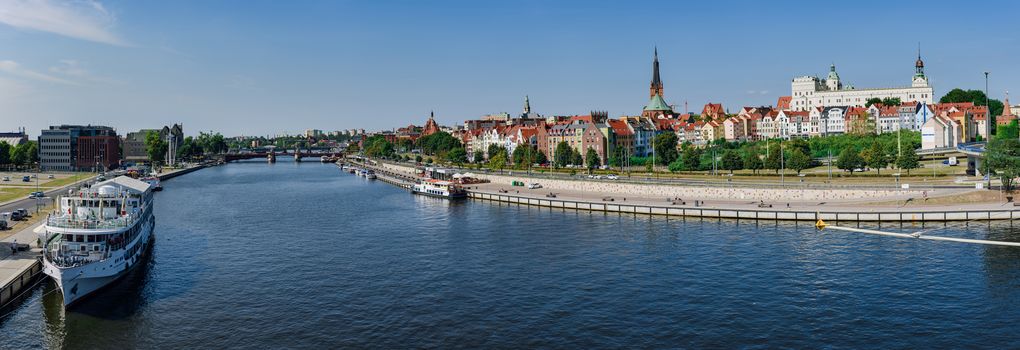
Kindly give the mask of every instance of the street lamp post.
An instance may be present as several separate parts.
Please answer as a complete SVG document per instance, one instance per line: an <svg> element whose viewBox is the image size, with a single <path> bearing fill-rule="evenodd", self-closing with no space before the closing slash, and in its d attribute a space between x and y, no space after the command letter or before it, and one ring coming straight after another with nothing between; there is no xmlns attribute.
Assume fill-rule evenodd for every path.
<svg viewBox="0 0 1020 350"><path fill-rule="evenodd" d="M988 163L988 159L987 154L991 136L991 107L989 103L988 88L988 80L989 72L985 70L984 74L985 78L985 86L986 104L985 104L987 112L985 120L985 132L986 130L985 139L986 144L985 151L985 159L984 163L985 167L985 175L987 180L986 188L991 189L991 180L990 167ZM1004 107L1008 109L1008 106Z"/></svg>
<svg viewBox="0 0 1020 350"><path fill-rule="evenodd" d="M784 186L785 184L785 154L784 154L782 141L779 142L780 146L781 166L781 182Z"/></svg>

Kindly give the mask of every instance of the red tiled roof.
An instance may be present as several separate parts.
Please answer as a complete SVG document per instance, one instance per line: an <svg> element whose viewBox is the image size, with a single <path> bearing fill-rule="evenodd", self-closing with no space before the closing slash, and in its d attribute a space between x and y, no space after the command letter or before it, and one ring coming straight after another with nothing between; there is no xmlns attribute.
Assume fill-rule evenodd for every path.
<svg viewBox="0 0 1020 350"><path fill-rule="evenodd" d="M780 96L777 102L777 109L789 109L791 104L792 98L792 96Z"/></svg>
<svg viewBox="0 0 1020 350"><path fill-rule="evenodd" d="M627 125L626 121L615 119L611 119L606 121L612 129L615 134L619 135L628 136L633 134Z"/></svg>

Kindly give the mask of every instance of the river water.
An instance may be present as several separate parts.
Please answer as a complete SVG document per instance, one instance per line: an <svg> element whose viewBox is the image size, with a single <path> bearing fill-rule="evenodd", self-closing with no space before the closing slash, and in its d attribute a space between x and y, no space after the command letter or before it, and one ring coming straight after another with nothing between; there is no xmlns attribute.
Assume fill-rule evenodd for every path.
<svg viewBox="0 0 1020 350"><path fill-rule="evenodd" d="M339 172L334 166L315 163L294 164L281 159L281 163L244 162L206 169L165 182L156 200L156 238L151 261L108 289L66 312L61 309L59 295L47 280L11 314L0 321L0 348L521 348L775 348L1020 348L1020 249L886 238L834 231L820 234L808 223L697 220L553 210L475 202L454 202L414 196L393 186ZM1020 240L1020 227L971 223L936 229L941 235Z"/></svg>

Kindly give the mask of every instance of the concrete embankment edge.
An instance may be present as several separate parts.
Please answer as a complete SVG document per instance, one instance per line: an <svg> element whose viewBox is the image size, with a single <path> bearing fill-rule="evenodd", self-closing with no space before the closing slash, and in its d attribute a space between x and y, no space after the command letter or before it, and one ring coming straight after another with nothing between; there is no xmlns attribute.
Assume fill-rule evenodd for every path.
<svg viewBox="0 0 1020 350"><path fill-rule="evenodd" d="M678 206L662 206L548 198L539 198L508 194L501 194L472 190L468 190L468 197L472 199L530 206L614 213L721 219L791 221L813 221L822 220L835 223L842 222L934 222L1010 220L1020 219L1020 210L1010 209L984 210L885 210L857 211L808 211ZM380 178L389 183L409 184L415 180L412 176L378 166L367 166L373 169ZM390 177L398 179L384 179Z"/></svg>

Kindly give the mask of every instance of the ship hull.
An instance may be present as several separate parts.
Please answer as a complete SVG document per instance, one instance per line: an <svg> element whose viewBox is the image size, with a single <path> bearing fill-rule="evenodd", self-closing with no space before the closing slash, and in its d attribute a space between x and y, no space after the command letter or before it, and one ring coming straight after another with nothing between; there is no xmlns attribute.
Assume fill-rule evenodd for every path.
<svg viewBox="0 0 1020 350"><path fill-rule="evenodd" d="M138 240L132 247L140 245L130 257L126 254L131 248L120 250L118 254L104 260L73 267L61 267L51 263L48 259L43 259L43 272L53 279L62 294L65 308L71 307L78 302L108 286L126 275L138 265L147 257L152 240L154 221L150 218L139 235Z"/></svg>

